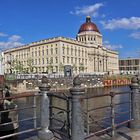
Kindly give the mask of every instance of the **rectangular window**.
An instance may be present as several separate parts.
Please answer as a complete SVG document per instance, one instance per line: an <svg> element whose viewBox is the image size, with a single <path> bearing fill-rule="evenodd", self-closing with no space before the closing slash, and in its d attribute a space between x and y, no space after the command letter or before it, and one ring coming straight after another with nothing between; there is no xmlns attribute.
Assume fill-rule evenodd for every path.
<svg viewBox="0 0 140 140"><path fill-rule="evenodd" d="M53 54L53 48L51 48L51 54Z"/></svg>
<svg viewBox="0 0 140 140"><path fill-rule="evenodd" d="M37 66L37 59L35 59L35 63Z"/></svg>
<svg viewBox="0 0 140 140"><path fill-rule="evenodd" d="M71 55L73 55L73 48L71 48Z"/></svg>
<svg viewBox="0 0 140 140"><path fill-rule="evenodd" d="M44 50L42 50L42 56L44 56Z"/></svg>
<svg viewBox="0 0 140 140"><path fill-rule="evenodd" d="M57 74L58 70L58 66L55 66L56 72Z"/></svg>
<svg viewBox="0 0 140 140"><path fill-rule="evenodd" d="M85 62L87 66L87 58L85 61Z"/></svg>
<svg viewBox="0 0 140 140"><path fill-rule="evenodd" d="M63 46L63 54L65 54L65 48Z"/></svg>
<svg viewBox="0 0 140 140"><path fill-rule="evenodd" d="M75 58L75 63L77 63L77 58Z"/></svg>
<svg viewBox="0 0 140 140"><path fill-rule="evenodd" d="M67 63L69 63L69 57L67 57Z"/></svg>
<svg viewBox="0 0 140 140"><path fill-rule="evenodd" d="M48 55L48 49L46 49L46 55Z"/></svg>
<svg viewBox="0 0 140 140"><path fill-rule="evenodd" d="M55 49L56 55L58 53L58 49L56 47Z"/></svg>
<svg viewBox="0 0 140 140"><path fill-rule="evenodd" d="M38 54L40 57L40 51L39 49Z"/></svg>
<svg viewBox="0 0 140 140"><path fill-rule="evenodd" d="M84 55L84 51L82 49L82 58Z"/></svg>
<svg viewBox="0 0 140 140"><path fill-rule="evenodd" d="M35 51L35 56L37 56L37 51Z"/></svg>
<svg viewBox="0 0 140 140"><path fill-rule="evenodd" d="M46 64L48 64L48 58L46 58Z"/></svg>
<svg viewBox="0 0 140 140"><path fill-rule="evenodd" d="M67 55L69 55L69 48L67 48Z"/></svg>
<svg viewBox="0 0 140 140"><path fill-rule="evenodd" d="M73 56L71 59L71 63L73 64Z"/></svg>
<svg viewBox="0 0 140 140"><path fill-rule="evenodd" d="M52 65L53 61L53 57L50 58L50 62Z"/></svg>
<svg viewBox="0 0 140 140"><path fill-rule="evenodd" d="M42 64L44 64L44 58L42 58Z"/></svg>
<svg viewBox="0 0 140 140"><path fill-rule="evenodd" d="M77 54L77 50L75 48L75 57Z"/></svg>
<svg viewBox="0 0 140 140"><path fill-rule="evenodd" d="M41 64L40 57L38 62L39 66Z"/></svg>
<svg viewBox="0 0 140 140"><path fill-rule="evenodd" d="M80 50L78 50L78 54L80 57Z"/></svg>
<svg viewBox="0 0 140 140"><path fill-rule="evenodd" d="M65 57L63 55L63 63L65 63Z"/></svg>
<svg viewBox="0 0 140 140"><path fill-rule="evenodd" d="M79 65L81 61L80 62L80 57L79 60Z"/></svg>
<svg viewBox="0 0 140 140"><path fill-rule="evenodd" d="M55 60L56 58L56 63L58 63L58 58L56 56Z"/></svg>

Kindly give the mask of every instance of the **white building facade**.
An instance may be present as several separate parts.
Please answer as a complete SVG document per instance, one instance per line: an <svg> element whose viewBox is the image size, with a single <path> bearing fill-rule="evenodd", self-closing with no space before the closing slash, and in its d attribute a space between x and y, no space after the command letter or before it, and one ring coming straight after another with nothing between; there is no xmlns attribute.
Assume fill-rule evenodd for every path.
<svg viewBox="0 0 140 140"><path fill-rule="evenodd" d="M63 73L63 69L65 65L71 65L73 69L73 73L77 74L80 73L92 73L90 74L99 73L107 73L114 74L119 72L118 59L118 52L108 49L102 45L102 36L95 24L92 22L89 16L86 17L86 23L82 24L76 37L76 39L72 39L63 37L56 37L43 40L35 42L22 46L10 49L4 51L5 73L10 73L11 68L14 73L56 73L60 74Z"/></svg>

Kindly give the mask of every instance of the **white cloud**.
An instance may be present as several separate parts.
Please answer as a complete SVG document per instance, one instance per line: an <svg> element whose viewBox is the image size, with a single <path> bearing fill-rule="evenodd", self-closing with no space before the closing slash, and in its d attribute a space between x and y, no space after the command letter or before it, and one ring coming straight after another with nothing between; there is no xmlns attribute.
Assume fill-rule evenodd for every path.
<svg viewBox="0 0 140 140"><path fill-rule="evenodd" d="M3 50L15 47L23 45L23 43L21 43L21 37L17 35L13 35L11 36L6 40L8 41L1 41L0 44L0 50Z"/></svg>
<svg viewBox="0 0 140 140"><path fill-rule="evenodd" d="M87 15L85 16L89 15L95 17L97 17L99 15L98 11L100 7L104 6L103 3L97 3L93 5L91 5L80 7L76 7L74 12L71 11L70 13L72 14L79 15Z"/></svg>
<svg viewBox="0 0 140 140"><path fill-rule="evenodd" d="M104 43L103 43L106 48L113 50L117 50L122 48L124 47L120 44L117 44L111 45L109 41L104 41Z"/></svg>
<svg viewBox="0 0 140 140"><path fill-rule="evenodd" d="M130 38L131 37L135 39L140 39L140 32L134 32L130 34Z"/></svg>
<svg viewBox="0 0 140 140"><path fill-rule="evenodd" d="M122 29L128 29L133 30L140 29L140 17L132 17L128 18L123 18L117 19L113 19L106 21L101 21L101 23L105 29L109 29L112 30L121 28Z"/></svg>
<svg viewBox="0 0 140 140"><path fill-rule="evenodd" d="M15 42L21 39L22 38L18 35L11 35L13 36L9 37L9 41L14 42Z"/></svg>
<svg viewBox="0 0 140 140"><path fill-rule="evenodd" d="M4 37L9 36L7 34L0 32L0 37Z"/></svg>

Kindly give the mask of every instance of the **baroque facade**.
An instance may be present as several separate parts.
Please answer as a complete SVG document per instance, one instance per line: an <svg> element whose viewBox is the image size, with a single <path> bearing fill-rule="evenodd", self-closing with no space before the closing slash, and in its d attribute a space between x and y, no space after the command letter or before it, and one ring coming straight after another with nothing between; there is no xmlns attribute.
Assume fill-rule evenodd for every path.
<svg viewBox="0 0 140 140"><path fill-rule="evenodd" d="M17 73L27 72L30 73L59 73L57 74L63 73L63 67L66 65L71 65L73 68L73 72L77 74L80 73L109 73L113 74L118 73L119 69L118 62L118 52L108 49L102 45L102 36L97 27L91 20L89 16L86 17L86 22L82 24L76 37L76 39L67 38L63 37L56 37L38 41L37 42L33 42L29 44L6 50L4 51L4 55L5 73L10 73L10 69L11 70Z"/></svg>

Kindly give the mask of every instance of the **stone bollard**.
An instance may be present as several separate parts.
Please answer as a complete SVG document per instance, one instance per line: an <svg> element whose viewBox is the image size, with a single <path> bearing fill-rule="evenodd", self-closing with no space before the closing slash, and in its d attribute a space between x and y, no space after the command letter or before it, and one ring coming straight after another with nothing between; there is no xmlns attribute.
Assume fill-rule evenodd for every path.
<svg viewBox="0 0 140 140"><path fill-rule="evenodd" d="M85 90L81 88L81 82L79 77L75 77L73 81L73 86L74 84L73 88L70 89L70 90L72 97L72 128L71 132L72 140L84 140L85 135L84 132L84 118L83 114L85 113L82 112L82 108L83 98L82 100Z"/></svg>
<svg viewBox="0 0 140 140"><path fill-rule="evenodd" d="M50 121L49 117L50 119L49 112L49 103L50 103L49 99L47 95L48 94L50 90L50 86L46 83L48 83L48 81L46 77L43 77L42 80L42 84L43 85L39 86L39 88L41 92L40 94L42 95L41 98L41 110L40 108L41 114L41 129L38 133L38 136L40 140L49 140L53 138L53 134L49 129Z"/></svg>
<svg viewBox="0 0 140 140"><path fill-rule="evenodd" d="M132 95L131 99L132 97L131 112L132 112L131 115L133 120L130 122L130 128L135 129L140 129L140 99L139 84L139 80L137 76L136 76L132 78L131 83L132 83L130 87L132 91L132 93L131 97Z"/></svg>

